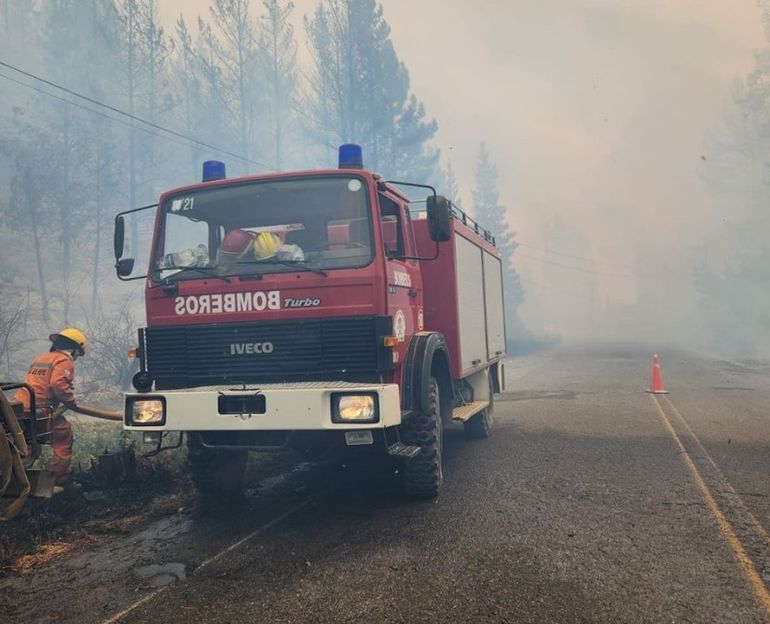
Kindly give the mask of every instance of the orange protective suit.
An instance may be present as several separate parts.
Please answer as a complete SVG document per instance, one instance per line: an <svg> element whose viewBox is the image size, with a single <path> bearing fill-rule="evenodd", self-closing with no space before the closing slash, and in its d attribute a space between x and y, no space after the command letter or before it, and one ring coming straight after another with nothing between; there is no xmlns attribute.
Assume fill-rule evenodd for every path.
<svg viewBox="0 0 770 624"><path fill-rule="evenodd" d="M73 387L74 373L74 362L69 352L53 351L38 356L30 366L24 381L34 389L36 410L50 416L60 403L69 407L77 405ZM55 474L58 485L69 481L73 440L73 436L70 423L60 414L51 423L51 440L53 456L48 468ZM26 389L20 389L15 397L24 404L25 412L30 413L30 400Z"/></svg>

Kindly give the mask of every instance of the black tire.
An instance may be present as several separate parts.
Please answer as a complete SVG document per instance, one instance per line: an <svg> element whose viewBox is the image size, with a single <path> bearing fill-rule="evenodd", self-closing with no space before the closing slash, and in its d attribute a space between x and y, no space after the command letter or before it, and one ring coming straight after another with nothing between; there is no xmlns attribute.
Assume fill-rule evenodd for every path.
<svg viewBox="0 0 770 624"><path fill-rule="evenodd" d="M421 446L422 452L414 458L405 461L400 472L403 491L409 497L422 499L435 498L441 489L443 480L442 459L443 451L442 428L438 382L431 376L428 389L429 400L427 412L414 414L402 423L400 431L401 441L406 445Z"/></svg>
<svg viewBox="0 0 770 624"><path fill-rule="evenodd" d="M489 383L489 406L463 423L464 427L465 438L471 440L485 439L489 437L493 426L494 400L492 381L490 376Z"/></svg>
<svg viewBox="0 0 770 624"><path fill-rule="evenodd" d="M243 495L244 489L244 478L248 454L246 450L223 449L210 449L203 446L200 434L188 433L187 438L188 462L192 481L199 494L210 500L226 502L239 500Z"/></svg>

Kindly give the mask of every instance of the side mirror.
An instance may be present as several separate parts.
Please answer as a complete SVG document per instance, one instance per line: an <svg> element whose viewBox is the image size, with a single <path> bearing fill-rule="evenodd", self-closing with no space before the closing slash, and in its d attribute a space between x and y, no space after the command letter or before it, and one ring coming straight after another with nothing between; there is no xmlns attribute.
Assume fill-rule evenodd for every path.
<svg viewBox="0 0 770 624"><path fill-rule="evenodd" d="M114 247L114 253L116 261L119 261L123 253L125 233L125 224L124 217L120 215L115 218L114 241L113 239Z"/></svg>
<svg viewBox="0 0 770 624"><path fill-rule="evenodd" d="M134 258L126 258L124 259L118 259L115 266L116 272L119 277L126 277L130 276L133 270L134 266Z"/></svg>
<svg viewBox="0 0 770 624"><path fill-rule="evenodd" d="M438 195L431 195L426 200L428 228L431 240L438 242L444 242L449 240L451 236L451 229L450 225L451 213L451 208L450 203L445 197Z"/></svg>

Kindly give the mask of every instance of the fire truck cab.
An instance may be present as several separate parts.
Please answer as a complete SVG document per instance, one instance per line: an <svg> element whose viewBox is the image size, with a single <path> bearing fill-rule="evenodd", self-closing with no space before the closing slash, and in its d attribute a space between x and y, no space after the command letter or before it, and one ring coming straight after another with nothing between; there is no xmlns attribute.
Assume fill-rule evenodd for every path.
<svg viewBox="0 0 770 624"><path fill-rule="evenodd" d="M436 497L442 484L442 426L452 421L462 422L469 438L486 438L492 424L493 394L502 391L505 344L501 261L493 236L428 186L389 182L364 169L359 146L341 146L339 169L294 172L227 179L222 162L204 162L203 182L165 192L157 205L118 214L115 229L116 270L120 279L145 279L146 326L138 331L136 391L125 395L124 429L144 432L144 440L160 450L172 433L187 437L189 463L194 483L204 495L235 495L241 490L247 451L293 447L307 452L331 447L366 447L404 463L398 471L406 494L417 497ZM126 222L135 211L156 210L150 263L146 275L132 276L134 259L123 257ZM420 188L428 199L413 203L403 190L405 186Z"/></svg>

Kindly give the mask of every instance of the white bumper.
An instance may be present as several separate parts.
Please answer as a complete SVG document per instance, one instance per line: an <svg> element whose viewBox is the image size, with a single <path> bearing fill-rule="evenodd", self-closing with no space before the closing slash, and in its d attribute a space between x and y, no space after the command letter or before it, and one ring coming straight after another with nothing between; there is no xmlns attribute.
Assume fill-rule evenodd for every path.
<svg viewBox="0 0 770 624"><path fill-rule="evenodd" d="M231 386L198 388L182 390L126 394L126 409L134 398L164 398L166 414L165 425L132 425L128 419L124 419L124 429L138 431L235 431L268 430L345 430L382 428L400 424L401 420L399 389L396 384L367 384L336 382L307 382L301 383L251 385L245 389L235 389ZM332 422L332 394L341 393L375 393L378 399L379 411L379 421L372 423ZM220 395L252 395L257 392L265 396L265 413L243 414L220 414L218 407Z"/></svg>

